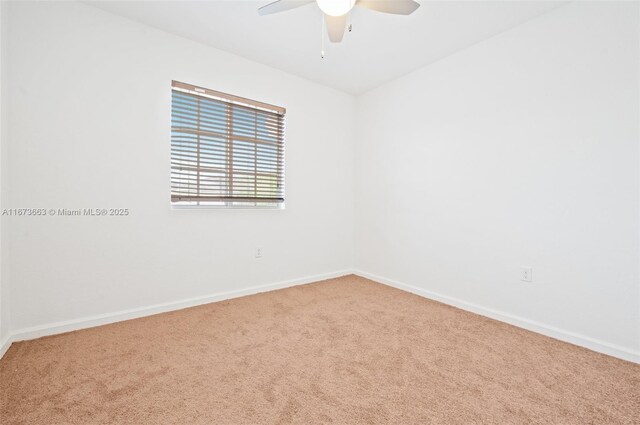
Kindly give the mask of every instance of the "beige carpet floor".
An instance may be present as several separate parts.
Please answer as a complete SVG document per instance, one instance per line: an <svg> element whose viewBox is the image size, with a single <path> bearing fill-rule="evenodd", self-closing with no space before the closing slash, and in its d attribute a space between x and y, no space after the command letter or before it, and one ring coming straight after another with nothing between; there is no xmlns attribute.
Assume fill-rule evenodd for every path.
<svg viewBox="0 0 640 425"><path fill-rule="evenodd" d="M640 366L600 354L353 276L340 278L26 342L15 343L0 362L0 424L74 424L436 424L640 424Z"/></svg>

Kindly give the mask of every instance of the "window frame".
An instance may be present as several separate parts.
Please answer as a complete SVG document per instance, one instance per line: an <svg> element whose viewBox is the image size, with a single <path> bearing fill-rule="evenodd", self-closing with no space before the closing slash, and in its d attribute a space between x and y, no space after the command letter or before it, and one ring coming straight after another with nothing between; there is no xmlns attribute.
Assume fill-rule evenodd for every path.
<svg viewBox="0 0 640 425"><path fill-rule="evenodd" d="M172 80L171 85L171 97L170 178L170 209L185 210L214 209L243 209L258 210L273 209L278 210L285 209L285 192L286 188L285 175L285 119L286 109L282 107L181 82ZM257 196L253 199L248 199L237 196L238 200L233 200L233 183L237 173L234 173L234 159L224 166L224 172L227 177L230 194L229 199L211 200L190 200L182 201L174 199L174 171L180 168L174 165L174 119L174 95L176 91L199 98L204 98L226 104L231 118L227 120L225 131L228 136L224 138L227 155L233 155L234 145L239 140L245 143L253 143L256 147L253 158L254 168L253 180L257 182L258 170L258 140L257 129L254 134L252 142L248 136L237 136L233 131L233 113L237 110L255 110L256 123L260 111L264 114L271 114L277 116L276 135L276 158L273 162L276 170L274 174L277 186L276 193L282 195L278 198L259 200ZM198 163L196 167L198 193L200 189L200 135L207 130L200 129L200 105L198 101L198 128L192 132L197 135L196 140ZM186 127L182 127L180 131L184 132ZM241 140L245 137L250 140Z"/></svg>

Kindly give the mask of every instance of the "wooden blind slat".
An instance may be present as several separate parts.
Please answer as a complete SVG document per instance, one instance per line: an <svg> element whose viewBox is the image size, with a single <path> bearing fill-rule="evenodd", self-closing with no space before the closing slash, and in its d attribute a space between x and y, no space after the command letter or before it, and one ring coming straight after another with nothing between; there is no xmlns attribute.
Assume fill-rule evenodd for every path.
<svg viewBox="0 0 640 425"><path fill-rule="evenodd" d="M238 102L240 105L238 105L241 109L251 110L250 107L242 106L241 104L251 105L255 108L260 108L269 112L280 115L283 115L287 112L285 108L237 96L213 90L192 85L176 81L172 81L172 87L174 88L181 89L198 93L202 95L214 97L215 98L224 99L230 102Z"/></svg>

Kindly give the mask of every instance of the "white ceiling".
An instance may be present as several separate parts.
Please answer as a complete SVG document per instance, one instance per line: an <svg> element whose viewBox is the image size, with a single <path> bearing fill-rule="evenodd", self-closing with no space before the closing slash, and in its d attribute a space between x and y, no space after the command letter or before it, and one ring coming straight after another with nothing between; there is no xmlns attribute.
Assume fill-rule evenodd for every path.
<svg viewBox="0 0 640 425"><path fill-rule="evenodd" d="M257 13L257 8L271 1L90 1L92 5L116 14L247 58L352 94L359 94L533 18L565 3L553 1L438 1L418 0L422 6L411 16L400 16L378 13L356 7L352 13L353 32L346 34L341 44L326 43L324 60L320 56L321 30L321 12L315 3L279 14L261 17Z"/></svg>

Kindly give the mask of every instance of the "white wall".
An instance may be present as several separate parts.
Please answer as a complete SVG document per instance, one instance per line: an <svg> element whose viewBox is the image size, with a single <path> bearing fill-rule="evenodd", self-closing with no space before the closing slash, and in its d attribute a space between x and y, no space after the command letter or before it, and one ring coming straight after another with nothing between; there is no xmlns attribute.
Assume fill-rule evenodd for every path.
<svg viewBox="0 0 640 425"><path fill-rule="evenodd" d="M8 33L9 121L8 208L130 208L130 217L24 217L7 219L10 271L11 331L55 322L343 270L353 266L353 122L355 101L353 97L214 49L112 15L83 4L59 2L17 3L7 4L10 21ZM170 210L169 202L170 80L174 79L287 107L286 172L286 210ZM263 248L263 259L254 259L255 247Z"/></svg>
<svg viewBox="0 0 640 425"><path fill-rule="evenodd" d="M4 16L3 11L4 7L4 3L0 1L0 212L4 203L2 199L5 193L2 176L4 168L2 164L3 158L4 143L6 131L5 118L6 109L4 105L6 98L4 95L5 80L6 74L4 70L6 63L4 60L5 51L4 44L6 40L4 36ZM8 336L7 322L4 318L9 310L4 308L8 298L6 295L7 291L3 291L3 287L5 281L2 277L3 270L2 255L2 223L0 217L0 358L2 355L4 339Z"/></svg>
<svg viewBox="0 0 640 425"><path fill-rule="evenodd" d="M3 18L10 14L10 28L3 28L2 71L2 207L69 208L130 207L130 217L24 217L3 219L0 334L40 325L342 270L355 266L359 270L633 351L639 350L640 314L640 207L638 4L573 3L368 93L355 102L352 97L217 50L134 23L79 3L4 3ZM169 126L171 78L287 107L287 209L283 211L217 210L179 211L169 209ZM534 266L534 283L518 281L520 265ZM257 246L265 250L262 260L252 256Z"/></svg>
<svg viewBox="0 0 640 425"><path fill-rule="evenodd" d="M575 2L481 43L363 95L358 101L358 133L356 153L356 268L398 282L589 338L636 353L640 347L639 206L639 40L638 3ZM534 283L519 282L519 266L533 266Z"/></svg>

